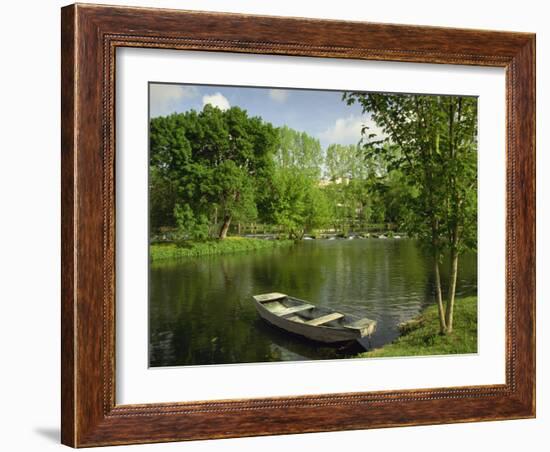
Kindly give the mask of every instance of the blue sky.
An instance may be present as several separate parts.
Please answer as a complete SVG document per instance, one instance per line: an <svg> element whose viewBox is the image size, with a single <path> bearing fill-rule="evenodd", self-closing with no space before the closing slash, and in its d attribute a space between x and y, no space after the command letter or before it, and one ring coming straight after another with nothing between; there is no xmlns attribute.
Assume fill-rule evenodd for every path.
<svg viewBox="0 0 550 452"><path fill-rule="evenodd" d="M206 103L225 109L236 106L247 110L250 116L259 116L276 126L286 125L296 130L305 132L319 140L324 149L331 143L348 144L355 144L360 140L362 124L374 125L368 116L364 115L358 105L347 106L341 99L342 91L330 91L258 88L198 85L162 84L150 83L150 117L162 116L175 112L183 112L193 109L200 111Z"/></svg>

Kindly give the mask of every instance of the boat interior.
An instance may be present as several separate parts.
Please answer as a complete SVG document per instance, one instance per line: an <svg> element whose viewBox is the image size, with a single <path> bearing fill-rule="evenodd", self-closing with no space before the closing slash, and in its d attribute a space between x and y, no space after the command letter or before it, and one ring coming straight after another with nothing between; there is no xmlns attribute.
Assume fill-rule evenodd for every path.
<svg viewBox="0 0 550 452"><path fill-rule="evenodd" d="M305 301L297 299L282 294L282 297L263 300L258 300L265 308L278 317L283 317L288 320L313 326L338 327L350 326L346 315L328 308L318 307L310 304Z"/></svg>

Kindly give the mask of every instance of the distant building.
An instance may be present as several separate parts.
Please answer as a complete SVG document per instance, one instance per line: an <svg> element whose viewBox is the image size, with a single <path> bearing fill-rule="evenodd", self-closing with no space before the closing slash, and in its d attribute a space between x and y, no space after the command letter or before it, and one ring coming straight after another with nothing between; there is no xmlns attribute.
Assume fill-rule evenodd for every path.
<svg viewBox="0 0 550 452"><path fill-rule="evenodd" d="M325 179L321 179L318 184L319 187L325 187L331 185L341 185L339 184L349 185L350 181L350 178L346 177L340 177L333 180L327 178Z"/></svg>

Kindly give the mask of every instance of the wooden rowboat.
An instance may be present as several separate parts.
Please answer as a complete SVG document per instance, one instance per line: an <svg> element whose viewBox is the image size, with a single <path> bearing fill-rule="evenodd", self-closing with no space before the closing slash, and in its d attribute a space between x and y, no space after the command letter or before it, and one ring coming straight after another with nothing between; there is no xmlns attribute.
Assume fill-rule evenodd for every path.
<svg viewBox="0 0 550 452"><path fill-rule="evenodd" d="M253 296L256 308L260 316L269 323L288 332L299 335L311 340L327 343L349 342L372 334L376 328L376 321L369 319L341 313L329 308L315 306L305 301L280 293L267 293Z"/></svg>

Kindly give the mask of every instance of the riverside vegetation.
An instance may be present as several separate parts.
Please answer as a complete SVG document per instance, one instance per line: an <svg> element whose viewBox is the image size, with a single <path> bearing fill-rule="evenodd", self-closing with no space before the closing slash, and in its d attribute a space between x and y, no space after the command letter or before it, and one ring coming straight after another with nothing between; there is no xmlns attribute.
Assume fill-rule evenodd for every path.
<svg viewBox="0 0 550 452"><path fill-rule="evenodd" d="M454 319L454 332L451 336L438 334L439 320L438 308L434 305L429 306L417 317L403 326L401 335L395 341L380 348L358 355L362 358L431 355L460 354L477 353L477 297L457 298Z"/></svg>
<svg viewBox="0 0 550 452"><path fill-rule="evenodd" d="M189 241L179 245L172 243L164 243L152 244L150 247L150 257L152 262L157 262L169 259L173 259L209 255L226 254L231 253L252 251L290 246L295 242L291 240L266 240L249 238L233 237L229 237L224 241L212 240L200 242Z"/></svg>

